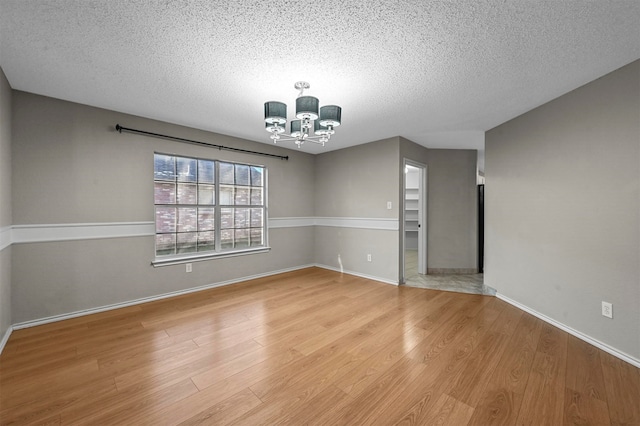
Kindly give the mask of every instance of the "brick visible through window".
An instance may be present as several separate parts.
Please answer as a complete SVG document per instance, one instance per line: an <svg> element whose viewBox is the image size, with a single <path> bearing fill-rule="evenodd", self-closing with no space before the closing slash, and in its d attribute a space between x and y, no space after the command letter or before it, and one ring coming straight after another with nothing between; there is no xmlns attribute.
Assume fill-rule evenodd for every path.
<svg viewBox="0 0 640 426"><path fill-rule="evenodd" d="M266 168L260 166L206 159L185 157L156 153L154 157L154 195L156 235L155 240L155 251L157 257L207 253L230 252L265 246L266 228Z"/></svg>

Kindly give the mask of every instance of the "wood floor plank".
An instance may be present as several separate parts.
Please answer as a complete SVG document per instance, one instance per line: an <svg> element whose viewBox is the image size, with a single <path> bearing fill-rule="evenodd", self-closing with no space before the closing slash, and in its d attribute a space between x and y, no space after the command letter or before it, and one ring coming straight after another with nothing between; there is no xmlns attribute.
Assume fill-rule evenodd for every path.
<svg viewBox="0 0 640 426"><path fill-rule="evenodd" d="M531 315L524 312L509 342L509 349L504 352L493 373L492 380L488 381L484 389L482 398L477 405L469 424L480 426L489 424L509 426L516 423L517 418L538 343L541 330L542 322Z"/></svg>
<svg viewBox="0 0 640 426"><path fill-rule="evenodd" d="M610 424L610 416L607 403L604 380L599 352L595 347L573 336L568 336L565 400L565 408L564 423L569 425L586 424L590 423L606 425Z"/></svg>
<svg viewBox="0 0 640 426"><path fill-rule="evenodd" d="M600 356L611 423L613 425L640 425L640 376L637 368L611 355L601 351Z"/></svg>
<svg viewBox="0 0 640 426"><path fill-rule="evenodd" d="M256 383L273 374L286 369L295 360L300 359L302 355L294 351L290 351L270 358L262 363L256 364L232 376L217 382L213 385L201 390L197 393L189 396L178 402L159 408L155 411L147 414L145 423L153 425L158 424L178 424L189 419L196 413L206 410L212 406L221 402L246 389L248 385Z"/></svg>
<svg viewBox="0 0 640 426"><path fill-rule="evenodd" d="M82 317L13 332L0 357L0 424L164 425L221 424L423 425L428 424L477 425L553 424L640 425L640 370L494 297L393 286L364 278L313 267Z"/></svg>
<svg viewBox="0 0 640 426"><path fill-rule="evenodd" d="M261 344L272 348L289 349L293 349L299 342L304 341L327 331L325 327L319 324L305 325L294 324L294 326L284 329L272 334L257 336L254 340Z"/></svg>
<svg viewBox="0 0 640 426"><path fill-rule="evenodd" d="M351 362L357 359L356 355L349 353L347 348L353 348L359 341L367 336L362 334L353 334L343 339L344 346L337 344L327 347L308 356L305 356L289 365L287 369L281 370L256 383L251 386L251 390L263 401L274 399L278 396L306 380L314 381L319 380L325 381L328 374L335 378L336 371L347 365L351 366Z"/></svg>
<svg viewBox="0 0 640 426"><path fill-rule="evenodd" d="M351 369L343 374L336 383L336 386L351 396L354 397L365 391L374 382L391 368L403 357L409 352L419 343L425 339L430 333L416 326L415 333L407 333L414 338L407 339L404 335L399 336ZM359 352L358 355L363 354Z"/></svg>
<svg viewBox="0 0 640 426"><path fill-rule="evenodd" d="M300 404L297 408L288 410L283 416L279 416L274 424L283 425L291 425L296 424L309 425L314 424L318 425L327 424L331 413L339 410L352 401L351 397L332 385L330 385L313 397L305 404Z"/></svg>
<svg viewBox="0 0 640 426"><path fill-rule="evenodd" d="M452 317L414 350L409 353L408 357L417 360L426 365L426 369L421 376L407 387L403 392L399 392L392 404L385 410L384 417L392 423L403 421L403 419L415 419L422 423L444 390L457 375L461 367L465 365L466 360L491 327L500 313L500 309L494 308L495 298L464 298L462 308L457 310L456 315Z"/></svg>
<svg viewBox="0 0 640 426"><path fill-rule="evenodd" d="M567 363L566 380L566 386L579 392L584 395L606 402L607 398L604 392L605 388L604 379L600 357L600 351L593 346L573 336L568 336L567 353L567 359L571 361Z"/></svg>
<svg viewBox="0 0 640 426"><path fill-rule="evenodd" d="M196 351L200 347L190 339L189 341L181 342L151 352L141 351L130 351L122 353L115 357L111 356L103 358L101 357L97 358L99 370L102 374L111 375L116 375L135 370L142 366L143 367L149 364L182 357L189 353Z"/></svg>
<svg viewBox="0 0 640 426"><path fill-rule="evenodd" d="M220 350L206 346L200 348L179 359L171 359L146 365L134 370L115 376L115 382L120 390L143 383L153 383L158 385L168 383L172 383L188 378L229 362L250 352L262 349L261 345L252 340L248 340L234 346Z"/></svg>
<svg viewBox="0 0 640 426"><path fill-rule="evenodd" d="M294 348L305 355L309 355L318 350L333 343L341 338L350 334L357 330L372 320L376 314L380 314L381 310L374 310L362 315L356 315L348 321L316 334L295 346Z"/></svg>
<svg viewBox="0 0 640 426"><path fill-rule="evenodd" d="M598 399L590 397L568 387L565 388L564 403L564 425L611 425L610 416L607 403Z"/></svg>
<svg viewBox="0 0 640 426"><path fill-rule="evenodd" d="M506 305L495 321L495 326L485 334L483 338L467 359L464 366L459 371L457 379L450 381L451 385L445 388L448 395L469 406L476 407L485 389L485 385L489 382L493 375L502 355L506 351L508 342L516 327L522 315L522 311Z"/></svg>
<svg viewBox="0 0 640 426"><path fill-rule="evenodd" d="M314 291L307 294L308 298L300 300L293 304L277 311L269 318L268 323L271 327L278 328L307 324L310 322L323 325L328 328L332 326L322 324L340 315L354 315L351 304L355 300L346 296L350 293L348 288L343 288L336 290L325 288L318 291ZM368 288L367 297L361 300L368 306L372 306L384 300L388 290L385 285L379 285L369 289Z"/></svg>
<svg viewBox="0 0 640 426"><path fill-rule="evenodd" d="M429 322L419 321L426 329L416 326L403 333L391 327L389 330L395 332L395 337L391 335L384 339L384 333L377 336L382 338L375 340L374 352L353 369L342 376L337 383L338 387L349 394L355 396L361 393L374 381L388 370L400 358L412 352L417 345L421 343L436 330L435 322ZM453 300L443 299L445 303L432 305L432 310L425 309L424 313L441 319L440 325L444 326L449 318L455 315L455 309L451 309ZM360 354L364 349L358 347ZM385 342L384 346L378 343Z"/></svg>
<svg viewBox="0 0 640 426"><path fill-rule="evenodd" d="M139 321L118 323L110 327L105 327L99 332L87 328L74 333L57 338L40 339L32 341L26 341L19 344L18 349L19 353L26 353L36 351L43 353L47 353L51 350L56 351L62 346L74 346L81 344L106 345L120 340L127 337L131 337L146 332Z"/></svg>
<svg viewBox="0 0 640 426"><path fill-rule="evenodd" d="M253 365L261 363L271 357L289 352L280 348L266 347L261 346L240 356L226 359L221 362L216 363L214 367L195 375L191 376L193 381L199 389L204 389L214 384L222 379L229 377Z"/></svg>
<svg viewBox="0 0 640 426"><path fill-rule="evenodd" d="M94 322L102 322L106 320L124 316L129 317L133 314L140 312L142 309L139 304L133 306L125 307L114 310L110 310L92 314L90 321L87 317L81 316L69 319L62 322L52 322L35 327L25 328L14 330L11 337L15 342L26 341L24 340L32 341L39 338L45 338L50 339L59 337L67 333L74 333L82 329L88 329L90 324Z"/></svg>
<svg viewBox="0 0 640 426"><path fill-rule="evenodd" d="M53 370L43 373L27 376L27 375L7 380L3 379L0 383L0 399L2 402L2 407L16 405L25 400L30 401L59 387L68 388L76 386L86 385L90 380L93 374L97 374L99 370L98 365L96 360L89 360L75 365L71 365L57 370Z"/></svg>
<svg viewBox="0 0 640 426"><path fill-rule="evenodd" d="M119 398L115 399L109 404L104 404L102 399L100 402L99 408L91 412L75 412L79 417L71 417L68 413L64 413L62 419L63 423L73 425L85 425L89 424L112 425L116 425L135 424L135 419L145 418L148 412L152 412L165 405L183 399L188 396L198 392L197 387L188 379L183 381L159 390L146 392L145 391L129 392Z"/></svg>
<svg viewBox="0 0 640 426"><path fill-rule="evenodd" d="M117 394L117 390L113 378L108 378L95 381L86 386L64 389L49 388L46 397L39 395L17 406L9 407L3 403L0 413L1 424L16 424L45 423L52 419L61 419L60 413L69 407L77 407L93 400L101 400Z"/></svg>
<svg viewBox="0 0 640 426"><path fill-rule="evenodd" d="M566 367L567 340L568 334L548 324L543 324L540 339L529 376L518 417L517 423L534 425L547 424L562 424L564 416L564 407Z"/></svg>
<svg viewBox="0 0 640 426"><path fill-rule="evenodd" d="M443 393L436 401L428 416L424 419L417 419L415 424L436 425L462 425L467 424L473 413L473 408L454 398L449 395ZM408 420L404 420L397 424L406 424Z"/></svg>
<svg viewBox="0 0 640 426"><path fill-rule="evenodd" d="M203 424L207 424L224 425L229 424L242 415L253 408L263 403L249 389L245 389L229 398L198 413L186 420L180 423L181 426L191 426Z"/></svg>
<svg viewBox="0 0 640 426"><path fill-rule="evenodd" d="M74 345L76 352L79 359L101 356L101 357L116 356L120 353L130 350L149 347L159 348L181 342L184 339L178 339L172 338L163 330L151 332L141 332L129 336L121 337L115 345L96 344L92 342L80 342Z"/></svg>
<svg viewBox="0 0 640 426"><path fill-rule="evenodd" d="M256 339L272 331L272 328L262 323L252 322L241 323L236 326L217 331L210 333L206 331L207 334L202 334L192 339L198 346L214 345L217 349L222 349L233 346L247 340L252 339L258 343L263 344ZM188 333L184 333L177 336L183 336ZM193 335L191 332L187 334Z"/></svg>
<svg viewBox="0 0 640 426"><path fill-rule="evenodd" d="M332 424L372 424L386 418L381 414L392 402L398 392L405 392L409 384L422 375L426 367L425 365L410 358L402 358L394 364L392 368L387 371L376 380L351 402L331 416L329 420Z"/></svg>
<svg viewBox="0 0 640 426"><path fill-rule="evenodd" d="M62 351L48 352L48 357L44 360L41 353L36 352L32 353L30 357L24 356L19 356L14 358L8 357L6 361L0 362L0 382L3 380L9 380L16 377L23 377L26 375L35 375L59 369L77 363L78 358L76 349L64 347Z"/></svg>

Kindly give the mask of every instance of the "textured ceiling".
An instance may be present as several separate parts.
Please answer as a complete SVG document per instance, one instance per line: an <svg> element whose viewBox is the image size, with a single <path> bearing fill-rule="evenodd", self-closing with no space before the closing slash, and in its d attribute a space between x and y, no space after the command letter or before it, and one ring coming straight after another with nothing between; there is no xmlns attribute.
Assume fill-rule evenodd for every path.
<svg viewBox="0 0 640 426"><path fill-rule="evenodd" d="M152 0L0 0L0 63L12 88L271 144L263 123L263 103L268 100L286 101L291 115L297 92L292 85L300 79L312 83L307 94L319 97L321 105L336 104L343 106L343 123L325 149L306 143L301 150L316 153L400 135L422 145L435 148L484 148L484 131L616 69L640 57L640 0L516 0L512 1L338 0L276 0L264 1L190 0L186 1Z"/></svg>

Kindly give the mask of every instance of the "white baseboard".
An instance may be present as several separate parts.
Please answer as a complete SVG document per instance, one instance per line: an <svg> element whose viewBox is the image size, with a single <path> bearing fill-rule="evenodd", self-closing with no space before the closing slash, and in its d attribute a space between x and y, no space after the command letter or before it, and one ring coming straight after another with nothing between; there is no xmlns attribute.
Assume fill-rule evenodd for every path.
<svg viewBox="0 0 640 426"><path fill-rule="evenodd" d="M314 266L325 269L356 276L380 282L397 286L400 284L398 282L387 279L369 275L347 270L342 270L338 268L326 265L320 264L316 264L312 266Z"/></svg>
<svg viewBox="0 0 640 426"><path fill-rule="evenodd" d="M5 333L0 341L0 353L1 355L3 351L5 346L8 341L13 330L13 326L9 326Z"/></svg>
<svg viewBox="0 0 640 426"><path fill-rule="evenodd" d="M265 273L248 276L206 285L138 299L79 311L18 323L12 326L13 330L33 327L45 324L97 313L136 305L182 295L224 286L250 280L311 267L316 265L310 264Z"/></svg>
<svg viewBox="0 0 640 426"><path fill-rule="evenodd" d="M568 333L604 351L620 359L633 365L638 368L640 368L640 360L635 358L608 345L582 333L557 321L528 307L505 296L497 292L496 297L532 315Z"/></svg>

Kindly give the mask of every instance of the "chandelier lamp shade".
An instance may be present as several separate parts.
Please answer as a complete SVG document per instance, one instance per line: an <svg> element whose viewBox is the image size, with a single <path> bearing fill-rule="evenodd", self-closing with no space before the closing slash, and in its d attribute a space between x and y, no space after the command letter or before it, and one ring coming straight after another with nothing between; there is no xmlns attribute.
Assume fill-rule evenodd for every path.
<svg viewBox="0 0 640 426"><path fill-rule="evenodd" d="M296 120L291 120L289 126L290 132L286 134L287 116L287 106L284 102L273 101L265 102L264 106L265 122L265 129L271 134L270 138L276 143L280 141L293 141L300 148L306 141L324 145L335 132L335 128L341 125L341 107L334 105L330 105L319 107L319 101L316 97L304 95L304 90L310 88L310 84L301 80L293 86L300 91L296 101Z"/></svg>

